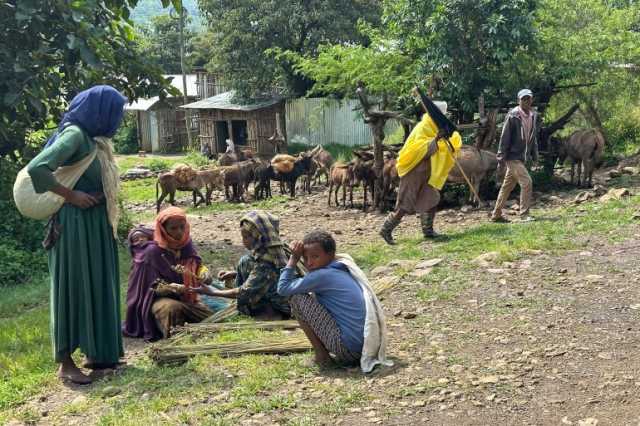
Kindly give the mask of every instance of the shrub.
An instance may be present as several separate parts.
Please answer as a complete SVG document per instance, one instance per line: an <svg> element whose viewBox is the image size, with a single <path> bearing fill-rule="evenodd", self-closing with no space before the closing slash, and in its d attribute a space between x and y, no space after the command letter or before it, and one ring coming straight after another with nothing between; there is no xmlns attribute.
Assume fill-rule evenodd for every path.
<svg viewBox="0 0 640 426"><path fill-rule="evenodd" d="M0 214L3 219L0 223L0 257L2 265L0 269L0 287L4 285L20 284L31 278L36 274L47 271L47 259L44 250L41 245L44 235L44 223L22 217L11 200L0 200Z"/></svg>
<svg viewBox="0 0 640 426"><path fill-rule="evenodd" d="M168 170L170 166L169 167L169 162L165 161L166 160L157 159L154 158L149 162L148 166L151 171L155 172L159 172Z"/></svg>
<svg viewBox="0 0 640 426"><path fill-rule="evenodd" d="M119 207L120 211L120 217L119 217L117 233L119 237L121 242L126 242L129 230L133 228L134 224L131 215L130 211L125 207L123 198L120 196L118 200Z"/></svg>
<svg viewBox="0 0 640 426"><path fill-rule="evenodd" d="M123 124L119 129L113 139L114 151L119 154L133 154L138 152L138 147L137 128L136 121L129 117L124 120Z"/></svg>
<svg viewBox="0 0 640 426"><path fill-rule="evenodd" d="M201 167L206 166L210 164L210 162L208 158L197 151L193 150L188 152L185 158L185 162L195 167Z"/></svg>

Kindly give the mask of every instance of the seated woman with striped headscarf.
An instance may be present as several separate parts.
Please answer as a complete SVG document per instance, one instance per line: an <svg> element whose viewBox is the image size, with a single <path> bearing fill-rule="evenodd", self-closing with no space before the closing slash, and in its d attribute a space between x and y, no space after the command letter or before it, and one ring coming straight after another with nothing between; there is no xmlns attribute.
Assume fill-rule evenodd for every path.
<svg viewBox="0 0 640 426"><path fill-rule="evenodd" d="M176 207L171 207L159 212L155 222L155 228L152 232L147 228L136 228L128 235L133 261L128 286L126 319L122 327L124 335L131 337L142 337L149 341L169 337L173 327L182 325L186 322L197 323L213 314L210 308L202 303L198 295L188 289L210 282L207 270L192 243L189 224L184 211Z"/></svg>
<svg viewBox="0 0 640 426"><path fill-rule="evenodd" d="M235 280L233 289L220 290L205 286L193 288L193 292L212 296L237 299L238 311L243 314L265 320L289 319L291 313L287 298L277 294L277 285L281 270L287 263L288 257L285 253L284 246L279 235L279 219L267 212L251 211L242 217L240 221L240 229L243 245L251 252L241 258L235 271L224 271L219 273L218 278L223 281Z"/></svg>

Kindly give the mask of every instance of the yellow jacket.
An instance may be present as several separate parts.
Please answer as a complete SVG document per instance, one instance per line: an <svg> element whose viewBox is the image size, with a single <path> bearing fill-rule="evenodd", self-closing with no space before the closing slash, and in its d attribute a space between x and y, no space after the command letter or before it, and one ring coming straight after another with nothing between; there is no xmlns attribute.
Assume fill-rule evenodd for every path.
<svg viewBox="0 0 640 426"><path fill-rule="evenodd" d="M438 128L429 115L425 113L421 121L415 126L398 155L397 164L398 175L401 177L408 173L422 161L427 152L429 143L437 136ZM429 179L428 184L439 190L443 187L449 173L454 164L453 156L458 154L462 145L462 140L459 132L454 132L449 140L454 149L452 154L447 143L443 138L438 141L438 151L430 158L431 164L431 175Z"/></svg>

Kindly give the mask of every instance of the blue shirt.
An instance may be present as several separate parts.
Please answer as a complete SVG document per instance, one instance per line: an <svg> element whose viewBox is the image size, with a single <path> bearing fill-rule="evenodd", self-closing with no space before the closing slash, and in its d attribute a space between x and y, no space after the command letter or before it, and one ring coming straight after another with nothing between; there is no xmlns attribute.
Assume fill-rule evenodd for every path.
<svg viewBox="0 0 640 426"><path fill-rule="evenodd" d="M277 289L278 293L283 296L313 292L319 302L331 315L340 329L342 341L349 350L356 354L361 353L364 339L364 325L366 314L366 308L361 287L351 275L345 265L337 261L333 261L325 267L310 272L302 278L298 278L294 269L286 267L282 269Z"/></svg>

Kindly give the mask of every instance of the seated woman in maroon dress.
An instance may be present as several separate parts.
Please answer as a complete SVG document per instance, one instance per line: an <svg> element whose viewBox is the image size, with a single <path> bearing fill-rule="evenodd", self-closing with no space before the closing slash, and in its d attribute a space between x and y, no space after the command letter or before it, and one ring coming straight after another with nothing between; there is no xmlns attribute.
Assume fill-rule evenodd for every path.
<svg viewBox="0 0 640 426"><path fill-rule="evenodd" d="M123 334L129 337L141 337L147 340L155 340L170 336L171 328L188 322L193 323L201 321L214 313L207 307L201 303L197 294L187 290L209 280L207 270L203 265L191 241L189 224L185 214L180 208L171 207L160 212L156 219L153 240L148 240L151 235L151 229L140 227L133 229L128 238L133 259L127 294L126 320L123 325Z"/></svg>

